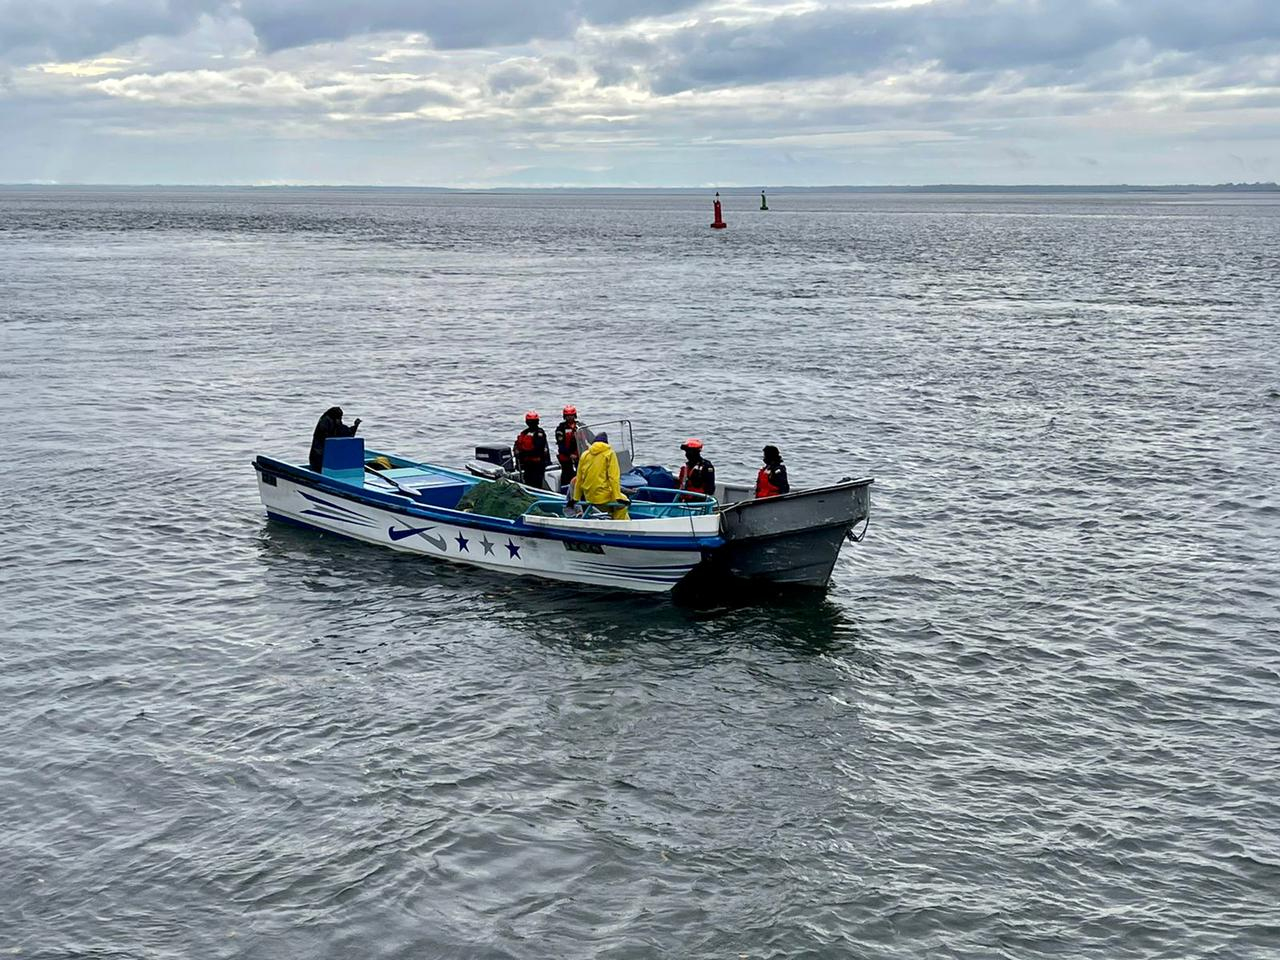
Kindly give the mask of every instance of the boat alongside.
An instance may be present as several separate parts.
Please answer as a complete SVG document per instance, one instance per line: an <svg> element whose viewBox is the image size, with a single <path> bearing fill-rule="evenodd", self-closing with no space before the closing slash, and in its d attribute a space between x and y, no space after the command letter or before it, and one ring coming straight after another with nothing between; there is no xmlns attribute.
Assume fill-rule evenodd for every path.
<svg viewBox="0 0 1280 960"><path fill-rule="evenodd" d="M720 531L726 543L713 557L714 567L731 577L783 585L825 588L829 583L841 549L845 541L860 542L870 522L870 478L846 479L834 484L761 499L745 498L723 505L719 511ZM854 533L860 523L862 532Z"/></svg>

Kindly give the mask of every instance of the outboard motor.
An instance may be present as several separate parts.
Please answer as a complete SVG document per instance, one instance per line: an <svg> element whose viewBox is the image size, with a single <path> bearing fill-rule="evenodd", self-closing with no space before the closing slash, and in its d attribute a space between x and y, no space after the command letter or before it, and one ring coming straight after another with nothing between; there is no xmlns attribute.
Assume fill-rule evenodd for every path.
<svg viewBox="0 0 1280 960"><path fill-rule="evenodd" d="M483 444L475 446L475 460L483 463L496 464L500 466L506 471L511 472L515 471L515 465L510 444Z"/></svg>
<svg viewBox="0 0 1280 960"><path fill-rule="evenodd" d="M515 472L515 465L510 444L483 444L475 446L475 458L464 465L467 471L473 475L492 480L501 479Z"/></svg>

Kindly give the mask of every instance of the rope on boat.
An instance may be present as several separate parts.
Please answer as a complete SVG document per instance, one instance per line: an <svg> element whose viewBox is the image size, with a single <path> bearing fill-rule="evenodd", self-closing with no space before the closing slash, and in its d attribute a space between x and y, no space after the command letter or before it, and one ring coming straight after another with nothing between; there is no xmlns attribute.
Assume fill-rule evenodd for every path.
<svg viewBox="0 0 1280 960"><path fill-rule="evenodd" d="M864 539L869 527L870 517L869 512L865 518L861 532L856 535L852 527L847 530L845 536L850 542L859 543Z"/></svg>
<svg viewBox="0 0 1280 960"><path fill-rule="evenodd" d="M864 522L860 533L855 534L852 526L845 532L845 538L851 542L860 543L864 539L869 528L870 518L869 503L867 512L864 518ZM850 477L844 477L838 482L843 483L849 482L854 478Z"/></svg>

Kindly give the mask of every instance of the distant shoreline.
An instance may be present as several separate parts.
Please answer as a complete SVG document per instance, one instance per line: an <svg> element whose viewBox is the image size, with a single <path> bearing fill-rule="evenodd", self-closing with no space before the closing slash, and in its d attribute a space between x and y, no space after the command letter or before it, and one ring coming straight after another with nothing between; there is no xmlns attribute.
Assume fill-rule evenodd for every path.
<svg viewBox="0 0 1280 960"><path fill-rule="evenodd" d="M333 191L370 191L445 194L705 194L716 190L726 195L754 195L762 190L760 186L652 187L458 187L362 185L354 184L98 184L2 183L0 189L15 190L108 190L113 191L172 190ZM777 194L1018 194L1031 195L1241 193L1280 193L1280 185L1274 182L1189 184L1099 184L1095 185L1019 184L828 185L822 186L764 185L764 191Z"/></svg>

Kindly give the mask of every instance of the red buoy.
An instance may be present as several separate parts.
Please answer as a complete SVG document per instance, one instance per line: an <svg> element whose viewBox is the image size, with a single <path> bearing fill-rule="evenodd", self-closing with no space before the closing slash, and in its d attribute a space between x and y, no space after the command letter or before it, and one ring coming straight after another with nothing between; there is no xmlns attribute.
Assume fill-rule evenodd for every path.
<svg viewBox="0 0 1280 960"><path fill-rule="evenodd" d="M724 229L728 225L723 221L722 214L721 202L717 191L715 195L714 206L714 221L710 226L714 229Z"/></svg>

